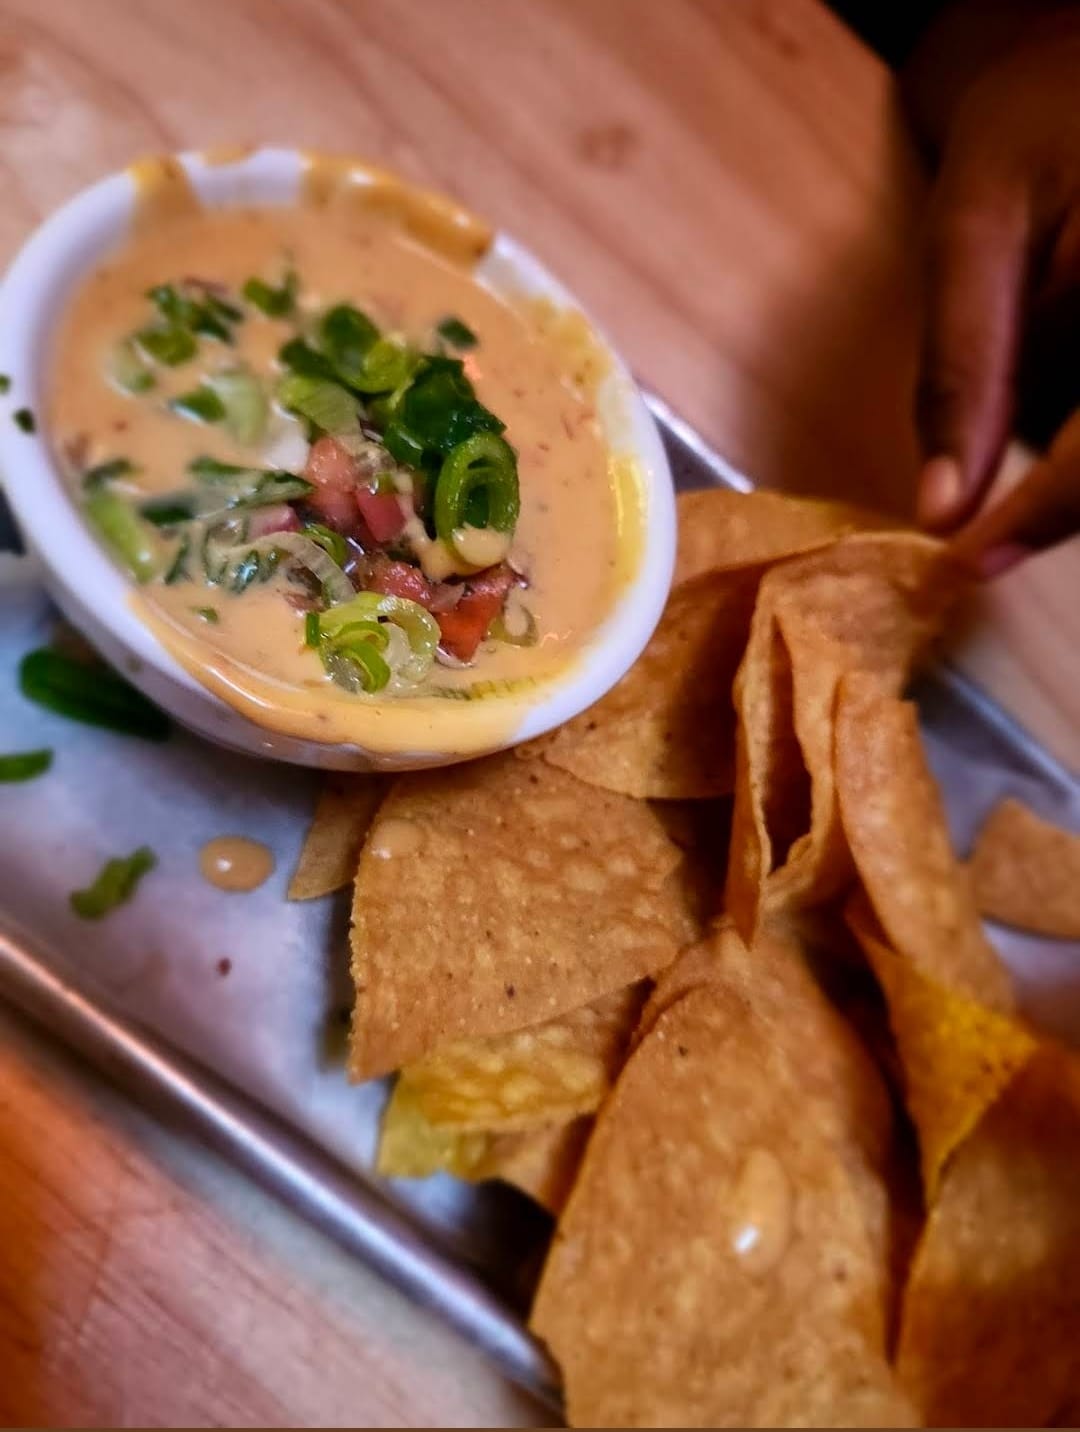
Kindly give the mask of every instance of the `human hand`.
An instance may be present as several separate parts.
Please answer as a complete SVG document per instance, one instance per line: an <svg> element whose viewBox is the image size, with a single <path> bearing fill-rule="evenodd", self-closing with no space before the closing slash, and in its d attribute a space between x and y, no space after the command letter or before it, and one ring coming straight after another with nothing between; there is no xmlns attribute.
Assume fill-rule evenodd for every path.
<svg viewBox="0 0 1080 1432"><path fill-rule="evenodd" d="M1045 440L1080 398L1080 105L1080 7L1054 7L1031 22L1031 8L999 5L991 27L1010 9L1020 28L973 73L971 55L986 6L958 5L945 35L929 37L930 57L917 61L908 97L924 136L939 148L940 164L931 201L926 305L915 415L925 462L918 486L918 514L924 526L951 532L978 512L1023 398ZM999 570L1020 555L1080 531L1080 463L1062 458L1053 477L1045 469L1028 502L1013 503L1007 551L988 565Z"/></svg>

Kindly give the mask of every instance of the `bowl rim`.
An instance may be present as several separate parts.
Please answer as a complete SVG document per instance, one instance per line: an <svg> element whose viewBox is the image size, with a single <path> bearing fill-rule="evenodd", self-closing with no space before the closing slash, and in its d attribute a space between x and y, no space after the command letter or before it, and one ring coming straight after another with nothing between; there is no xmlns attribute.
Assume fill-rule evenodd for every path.
<svg viewBox="0 0 1080 1432"><path fill-rule="evenodd" d="M257 730L264 750L272 722L263 727L216 695L172 657L133 610L129 598L136 585L112 562L79 513L55 461L43 413L49 360L56 326L74 289L126 232L138 198L131 166L90 184L51 213L25 240L0 283L0 372L10 376L9 390L0 397L0 480L28 546L36 552L53 581L126 649L134 681L145 666L157 674L156 699L168 681ZM676 508L671 472L656 422L620 355L584 305L522 243L500 230L494 230L491 248L477 266L479 280L488 261L513 278L513 289L581 312L608 359L621 411L619 452L632 457L640 475L641 537L636 570L616 595L608 614L567 665L528 702L501 747L513 746L561 725L599 700L633 665L656 628L671 584L676 547ZM292 147L261 146L224 162L211 151L155 156L180 162L201 201L209 207L274 207L295 202L309 153ZM37 416L36 433L26 434L13 421L14 412L26 406ZM469 720L469 707L463 704L454 715L458 732ZM349 155L358 170L370 170L369 162ZM326 750L340 749L339 743L314 743ZM422 195L423 187L402 181ZM361 736L354 749L365 750Z"/></svg>

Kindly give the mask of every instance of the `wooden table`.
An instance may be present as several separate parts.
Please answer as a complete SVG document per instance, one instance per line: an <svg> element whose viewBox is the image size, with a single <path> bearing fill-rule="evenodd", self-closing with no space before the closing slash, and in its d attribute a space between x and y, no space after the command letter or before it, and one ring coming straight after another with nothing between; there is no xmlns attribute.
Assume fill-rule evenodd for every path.
<svg viewBox="0 0 1080 1432"><path fill-rule="evenodd" d="M921 183L905 142L886 71L813 0L221 0L0 0L0 251L9 255L35 220L86 182L144 152L238 141L282 141L365 155L459 196L524 238L581 294L645 379L758 481L794 490L852 494L906 507L915 460L908 418ZM540 1415L456 1340L184 1137L151 1122L8 1016L0 1016L0 1418L9 1423L176 1423L528 1424ZM994 590L968 658L1011 708L1060 753L1080 765L1080 628L1065 577L1077 558L1076 544L1013 575Z"/></svg>

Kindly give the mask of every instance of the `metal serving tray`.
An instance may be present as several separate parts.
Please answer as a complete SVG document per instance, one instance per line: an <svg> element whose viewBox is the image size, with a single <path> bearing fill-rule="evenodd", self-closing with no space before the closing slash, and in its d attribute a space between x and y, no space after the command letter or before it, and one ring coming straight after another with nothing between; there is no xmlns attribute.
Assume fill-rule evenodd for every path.
<svg viewBox="0 0 1080 1432"><path fill-rule="evenodd" d="M0 799L0 994L52 1031L144 1104L181 1114L214 1147L486 1352L504 1374L557 1408L557 1375L524 1326L524 1314L549 1220L513 1190L499 1186L469 1187L442 1175L421 1183L383 1181L370 1172L384 1085L348 1086L342 1072L343 1016L349 997L346 954L347 897L290 905L283 897L314 799L315 776L235 755L179 733L163 746L112 736L55 717L23 701L12 678L20 655L47 639L54 617L29 558L0 555L0 751L49 744L57 757L48 779L5 788ZM959 848L965 849L982 816L1001 795L1017 794L1052 819L1080 830L1080 784L974 688L947 671L919 692L932 763L941 781ZM1038 1021L1066 1037L1080 1038L1080 951L1077 947L994 929L992 935L1017 975L1022 1001ZM141 898L95 927L69 912L67 893L90 880L104 859L144 844L154 846L160 862ZM253 834L275 850L278 870L264 887L242 898L213 890L197 874L197 853L204 840L221 833ZM651 399L680 487L751 486L657 399ZM0 546L13 547L13 534L0 511Z"/></svg>

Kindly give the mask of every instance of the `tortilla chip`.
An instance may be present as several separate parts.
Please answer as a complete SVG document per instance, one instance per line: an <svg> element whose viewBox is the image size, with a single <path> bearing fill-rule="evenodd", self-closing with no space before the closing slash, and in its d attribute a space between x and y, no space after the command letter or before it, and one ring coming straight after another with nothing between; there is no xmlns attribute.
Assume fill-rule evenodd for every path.
<svg viewBox="0 0 1080 1432"><path fill-rule="evenodd" d="M1062 939L1080 939L1080 836L1044 820L1019 801L1008 798L997 805L978 835L970 866L978 908L984 915L1018 928Z"/></svg>
<svg viewBox="0 0 1080 1432"><path fill-rule="evenodd" d="M940 795L924 758L915 706L882 694L877 679L856 674L841 682L836 734L836 780L843 826L860 876L889 945L920 974L944 989L1001 1012L1009 1013L1015 1004L1009 974L982 930L969 878L953 854Z"/></svg>
<svg viewBox="0 0 1080 1432"><path fill-rule="evenodd" d="M519 752L526 757L537 754L588 783L638 798L701 799L728 794L733 784L734 711L730 691L746 640L760 569L706 573L672 592L657 630L639 660L614 688L593 707Z"/></svg>
<svg viewBox="0 0 1080 1432"><path fill-rule="evenodd" d="M682 857L649 805L591 787L542 761L524 763L511 754L399 778L379 811L361 855L353 913L353 975L357 993L351 1044L351 1075L360 1080L400 1068L451 1042L528 1028L588 1004L666 966L699 931L680 872Z"/></svg>
<svg viewBox="0 0 1080 1432"><path fill-rule="evenodd" d="M911 1425L911 1413L885 1361L882 1272L864 1225L859 1201L831 1130L806 1113L798 1062L737 991L713 980L686 994L661 1013L601 1110L543 1274L530 1322L562 1367L571 1426L642 1426Z"/></svg>
<svg viewBox="0 0 1080 1432"><path fill-rule="evenodd" d="M514 1185L557 1216L565 1203L585 1149L594 1120L586 1116L567 1123L515 1133L495 1133L439 1128L427 1122L407 1087L399 1079L383 1114L375 1171L384 1177L423 1178L444 1172L473 1183L497 1179Z"/></svg>
<svg viewBox="0 0 1080 1432"><path fill-rule="evenodd" d="M1080 1395L1080 1178L1080 1075L1075 1057L1051 1045L1032 1058L957 1152L943 1176L940 1195L930 1215L913 1265L904 1303L896 1369L930 1426L1007 1426L1076 1425L1068 1418Z"/></svg>
<svg viewBox="0 0 1080 1432"><path fill-rule="evenodd" d="M442 1046L423 1060L406 1066L399 1075L399 1086L408 1086L411 1101L430 1125L465 1130L518 1130L559 1123L594 1111L608 1092L624 1059L647 994L647 985L639 983L540 1025L488 1038L458 1041Z"/></svg>
<svg viewBox="0 0 1080 1432"><path fill-rule="evenodd" d="M561 1126L537 1129L522 1133L493 1135L487 1156L477 1165L474 1176L478 1180L496 1179L516 1187L555 1216L561 1214L577 1176L595 1121L590 1117L581 1117Z"/></svg>
<svg viewBox="0 0 1080 1432"><path fill-rule="evenodd" d="M679 529L677 560L674 581L676 585L704 572L771 563L824 545L851 532L896 526L896 520L849 503L799 498L762 491L743 493L716 487L680 493L677 500Z"/></svg>
<svg viewBox="0 0 1080 1432"><path fill-rule="evenodd" d="M858 534L771 570L762 581L747 650L735 684L738 736L735 824L743 839L735 841L725 899L743 935L750 940L765 909L795 908L831 898L851 879L851 864L840 823L833 780L833 731L837 687L845 672L872 671L885 691L901 691L917 658L936 631L956 585L940 543L913 533Z"/></svg>
<svg viewBox="0 0 1080 1432"><path fill-rule="evenodd" d="M935 1200L942 1171L950 1157L1037 1049L1037 1039L1017 1020L985 1007L930 980L888 946L865 895L861 891L847 907L847 916L883 989L902 1066L905 1101L919 1136L923 1184L928 1205Z"/></svg>
<svg viewBox="0 0 1080 1432"><path fill-rule="evenodd" d="M288 890L289 900L315 899L347 887L354 880L364 839L387 788L387 779L376 775L359 776L331 775L326 777Z"/></svg>

